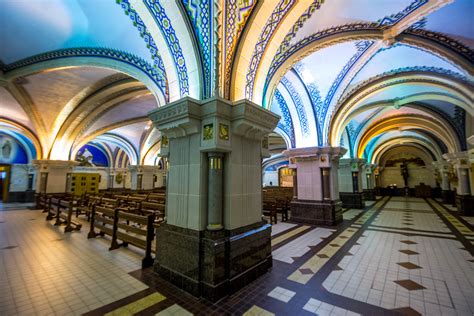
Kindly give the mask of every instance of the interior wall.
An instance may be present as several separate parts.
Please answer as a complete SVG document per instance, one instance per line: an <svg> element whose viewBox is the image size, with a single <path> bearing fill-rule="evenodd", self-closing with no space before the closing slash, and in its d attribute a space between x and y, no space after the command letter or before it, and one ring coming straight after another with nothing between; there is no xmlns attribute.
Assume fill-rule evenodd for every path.
<svg viewBox="0 0 474 316"><path fill-rule="evenodd" d="M386 187L391 185L395 185L399 188L404 188L405 186L404 179L400 167L403 163L407 163L408 175L408 187L412 188L422 183L432 187L436 187L435 171L433 165L433 161L432 157L420 148L412 146L398 146L388 151L381 157L380 161L383 168L380 174L380 187Z"/></svg>

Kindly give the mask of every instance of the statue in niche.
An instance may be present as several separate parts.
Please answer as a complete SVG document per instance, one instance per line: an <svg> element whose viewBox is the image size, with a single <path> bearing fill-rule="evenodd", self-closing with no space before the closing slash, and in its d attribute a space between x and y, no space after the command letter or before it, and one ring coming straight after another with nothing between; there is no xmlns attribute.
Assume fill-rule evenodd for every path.
<svg viewBox="0 0 474 316"><path fill-rule="evenodd" d="M85 152L79 152L75 160L79 162L79 166L92 167L96 166L95 165L92 161L93 160L93 156L91 152L86 148L84 151Z"/></svg>
<svg viewBox="0 0 474 316"><path fill-rule="evenodd" d="M2 155L5 160L8 160L10 157L12 149L12 146L9 140L6 140L3 146L2 147Z"/></svg>
<svg viewBox="0 0 474 316"><path fill-rule="evenodd" d="M401 174L404 180L405 187L408 187L408 179L409 175L408 170L408 165L406 161L403 161L401 165L400 166Z"/></svg>

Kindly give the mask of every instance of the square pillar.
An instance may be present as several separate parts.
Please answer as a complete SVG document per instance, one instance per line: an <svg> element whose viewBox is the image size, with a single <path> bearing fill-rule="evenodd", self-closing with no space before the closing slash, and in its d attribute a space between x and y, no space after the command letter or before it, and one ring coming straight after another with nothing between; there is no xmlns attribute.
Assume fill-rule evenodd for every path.
<svg viewBox="0 0 474 316"><path fill-rule="evenodd" d="M339 147L312 147L306 148L290 149L282 153L290 159L290 167L296 169L295 175L294 192L295 196L291 203L291 221L328 226L339 224L342 220L342 212L341 201L339 200L338 173L338 167L339 159L347 150Z"/></svg>
<svg viewBox="0 0 474 316"><path fill-rule="evenodd" d="M470 182L470 177L471 167L468 152L461 152L457 153L452 153L444 154L443 156L446 160L452 164L456 172L457 177L456 200L456 204L458 211L464 215L469 216L474 215L474 212L472 190Z"/></svg>
<svg viewBox="0 0 474 316"><path fill-rule="evenodd" d="M154 188L155 180L155 175L159 170L158 166L142 165L131 165L127 168L130 174L131 190L150 190Z"/></svg>
<svg viewBox="0 0 474 316"><path fill-rule="evenodd" d="M64 193L68 192L68 182L75 166L79 165L79 163L75 161L51 160L33 160L32 163L36 170L36 193Z"/></svg>
<svg viewBox="0 0 474 316"><path fill-rule="evenodd" d="M450 164L446 162L433 162L440 183L441 189L441 194L442 202L446 204L451 204L455 201L453 201L454 196L452 193L450 186L449 180Z"/></svg>
<svg viewBox="0 0 474 316"><path fill-rule="evenodd" d="M374 173L377 166L378 165L372 164L365 164L362 170L362 177L361 179L362 183L364 200L370 201L374 201L376 200L375 179L375 175Z"/></svg>
<svg viewBox="0 0 474 316"><path fill-rule="evenodd" d="M362 172L366 163L366 159L341 159L339 165L339 184L340 198L342 202L342 208L348 208L363 209L365 206L363 190L362 183Z"/></svg>
<svg viewBox="0 0 474 316"><path fill-rule="evenodd" d="M279 119L276 115L248 101L231 102L218 98L199 101L187 97L148 113L150 117L163 136L160 155L168 158L166 222L157 229L157 245L154 269L160 276L193 295L216 301L236 291L261 275L271 266L271 226L262 220L262 208L261 185L262 180L261 159L268 151L267 135L274 129Z"/></svg>

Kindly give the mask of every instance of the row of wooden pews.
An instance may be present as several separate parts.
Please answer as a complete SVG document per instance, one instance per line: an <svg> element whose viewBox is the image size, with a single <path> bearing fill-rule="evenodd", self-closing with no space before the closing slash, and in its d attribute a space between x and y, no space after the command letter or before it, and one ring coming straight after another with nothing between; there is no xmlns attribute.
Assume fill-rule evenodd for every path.
<svg viewBox="0 0 474 316"><path fill-rule="evenodd" d="M108 235L111 239L110 251L122 247L126 247L130 244L145 250L145 255L142 261L142 268L151 266L153 262L152 253L152 246L156 229L164 220L166 199L164 189L148 192L102 192L97 195L85 195L78 198L68 194L51 194L37 196L37 207L47 213L46 220L55 220L54 225L65 225L64 232L79 231L86 220L90 222L90 230L87 237L92 238ZM78 221L84 216L82 223Z"/></svg>
<svg viewBox="0 0 474 316"><path fill-rule="evenodd" d="M262 192L263 214L270 217L270 224L277 223L277 214L281 214L282 221L288 221L288 213L290 209L290 203L292 199L293 195L293 188L289 187L263 187Z"/></svg>

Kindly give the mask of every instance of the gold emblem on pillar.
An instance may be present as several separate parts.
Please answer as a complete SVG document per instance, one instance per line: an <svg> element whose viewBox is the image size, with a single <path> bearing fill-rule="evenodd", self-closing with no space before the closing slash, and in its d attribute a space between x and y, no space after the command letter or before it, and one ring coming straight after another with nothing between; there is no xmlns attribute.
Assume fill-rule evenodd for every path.
<svg viewBox="0 0 474 316"><path fill-rule="evenodd" d="M219 124L219 138L224 140L228 140L229 138L229 129L228 125L224 124L220 123L222 124Z"/></svg>
<svg viewBox="0 0 474 316"><path fill-rule="evenodd" d="M203 130L203 140L212 140L213 138L213 124L206 124L208 125L204 125Z"/></svg>
<svg viewBox="0 0 474 316"><path fill-rule="evenodd" d="M165 135L163 135L162 138L162 145L163 147L167 147L169 143L169 140L167 136Z"/></svg>
<svg viewBox="0 0 474 316"><path fill-rule="evenodd" d="M268 139L266 136L262 141L262 146L264 149L268 149L269 148L268 143Z"/></svg>

